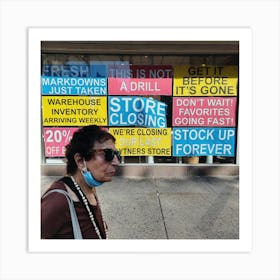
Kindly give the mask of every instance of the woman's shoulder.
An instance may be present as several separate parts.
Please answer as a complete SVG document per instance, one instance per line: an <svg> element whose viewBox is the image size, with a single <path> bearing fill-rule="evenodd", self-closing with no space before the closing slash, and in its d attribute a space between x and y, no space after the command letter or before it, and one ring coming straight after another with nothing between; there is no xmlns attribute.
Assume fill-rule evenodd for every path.
<svg viewBox="0 0 280 280"><path fill-rule="evenodd" d="M66 190L66 189L65 185L63 181L59 179L59 180L53 182L51 185L48 190L58 189L65 190Z"/></svg>
<svg viewBox="0 0 280 280"><path fill-rule="evenodd" d="M43 198L49 195L54 194L55 194L55 192L51 192L49 191L58 190L67 191L66 187L64 183L64 182L59 179L59 180L54 181L46 190L43 194L42 197Z"/></svg>
<svg viewBox="0 0 280 280"><path fill-rule="evenodd" d="M70 221L69 206L68 201L63 193L59 192L50 192L53 190L66 191L66 189L63 182L58 180L59 181L54 181L44 194L41 199L41 233L43 238L51 238L56 235L65 224L66 222Z"/></svg>

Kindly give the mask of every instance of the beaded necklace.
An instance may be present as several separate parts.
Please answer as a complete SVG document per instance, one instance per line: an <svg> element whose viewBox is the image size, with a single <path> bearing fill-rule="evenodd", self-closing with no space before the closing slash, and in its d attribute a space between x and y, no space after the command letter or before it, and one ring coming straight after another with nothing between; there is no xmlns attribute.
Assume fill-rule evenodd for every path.
<svg viewBox="0 0 280 280"><path fill-rule="evenodd" d="M95 231L99 239L102 239L102 237L96 223L92 212L89 206L90 205L88 200L85 195L76 181L72 175L71 178L78 193L81 201L84 205L89 215L89 217L91 221ZM99 206L101 214L101 216L105 231L105 239L109 238L108 237L107 231L107 227L104 221L101 209L101 206L97 196L95 196L97 203Z"/></svg>

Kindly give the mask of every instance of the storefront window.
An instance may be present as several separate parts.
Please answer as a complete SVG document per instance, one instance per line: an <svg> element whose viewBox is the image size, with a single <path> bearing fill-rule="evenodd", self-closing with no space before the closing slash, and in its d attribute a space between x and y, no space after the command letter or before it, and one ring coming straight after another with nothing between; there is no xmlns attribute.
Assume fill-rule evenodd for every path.
<svg viewBox="0 0 280 280"><path fill-rule="evenodd" d="M122 151L122 164L139 163L151 163L156 164L167 163L188 164L219 163L237 163L238 93L238 53L223 54L207 53L198 54L188 53L173 54L165 52L161 54L160 45L157 52L139 53L139 44L134 49L130 49L128 54L123 50L118 53L111 54L97 53L90 50L76 53L69 49L48 51L42 47L41 93L42 97L42 140L43 162L63 162L64 156L64 148L77 128L86 125L95 124L107 127L117 140L117 147Z"/></svg>

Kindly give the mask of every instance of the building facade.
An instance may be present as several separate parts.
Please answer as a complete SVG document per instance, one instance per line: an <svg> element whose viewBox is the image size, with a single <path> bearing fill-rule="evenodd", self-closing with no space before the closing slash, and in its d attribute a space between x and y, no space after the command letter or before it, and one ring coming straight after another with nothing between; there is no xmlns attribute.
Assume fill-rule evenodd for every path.
<svg viewBox="0 0 280 280"><path fill-rule="evenodd" d="M238 148L239 62L239 41L123 41L115 42L42 41L41 46L41 67L42 173L47 175L61 173L64 167L64 151L75 130L83 125L96 124L106 127L117 139L117 148L121 150L122 160L119 173L124 175L128 174L162 176L194 174L239 174Z"/></svg>

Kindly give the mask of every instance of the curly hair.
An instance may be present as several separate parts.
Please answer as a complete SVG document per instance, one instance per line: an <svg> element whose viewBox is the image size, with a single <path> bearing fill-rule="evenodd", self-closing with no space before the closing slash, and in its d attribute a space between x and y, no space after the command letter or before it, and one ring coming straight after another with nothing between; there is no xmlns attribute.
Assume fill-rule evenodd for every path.
<svg viewBox="0 0 280 280"><path fill-rule="evenodd" d="M66 170L67 174L73 174L77 171L77 166L74 157L77 152L87 161L92 157L92 148L95 142L103 143L108 140L112 140L115 143L116 140L114 136L107 131L102 127L95 125L90 125L81 128L73 134L73 136L70 142L66 147L65 155L66 159Z"/></svg>

